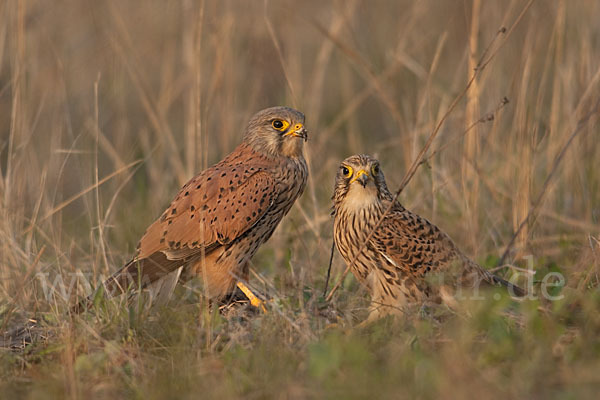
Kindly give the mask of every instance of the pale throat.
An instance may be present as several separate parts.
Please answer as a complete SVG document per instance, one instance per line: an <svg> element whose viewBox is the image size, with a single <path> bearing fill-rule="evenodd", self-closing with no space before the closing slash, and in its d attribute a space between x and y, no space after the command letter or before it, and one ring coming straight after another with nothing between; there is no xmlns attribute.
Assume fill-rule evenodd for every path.
<svg viewBox="0 0 600 400"><path fill-rule="evenodd" d="M378 196L377 187L370 181L364 189L359 183L351 183L347 192L341 205L347 212L356 212L369 207L380 203Z"/></svg>
<svg viewBox="0 0 600 400"><path fill-rule="evenodd" d="M282 155L293 158L298 157L302 155L303 147L303 139L294 137L289 138L285 138L281 144L280 151Z"/></svg>

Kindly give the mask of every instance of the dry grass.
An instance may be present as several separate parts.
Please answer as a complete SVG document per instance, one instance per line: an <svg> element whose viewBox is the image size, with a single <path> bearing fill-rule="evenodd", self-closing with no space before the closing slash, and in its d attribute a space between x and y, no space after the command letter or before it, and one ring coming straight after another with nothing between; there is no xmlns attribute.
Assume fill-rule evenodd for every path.
<svg viewBox="0 0 600 400"><path fill-rule="evenodd" d="M594 0L545 2L507 1L302 1L72 1L0 1L0 327L4 330L28 317L44 318L48 336L20 353L0 352L0 397L248 397L468 397L593 397L600 387L600 297L598 290L600 259L600 145L597 115L593 116L568 148L537 210L519 234L509 261L524 269L529 256L540 275L552 270L567 278L562 300L549 304L550 313L539 313L537 300L514 304L505 299L468 305L472 318L414 316L398 321L385 320L365 329L351 329L364 315L365 293L350 276L329 305L323 303L322 294L331 241L330 196L338 161L359 151L379 156L391 188L397 188L435 126L466 85L474 67L491 41L493 58L443 124L430 150L442 149L421 166L399 200L441 226L471 257L493 268L542 190L555 160L581 118L597 103L600 86L600 3ZM149 307L120 300L99 302L95 315L65 316L71 300L45 291L39 276L62 277L67 284L77 271L91 274L92 282L117 269L131 255L144 228L157 217L181 184L201 169L219 160L238 143L246 120L257 110L277 104L291 105L305 112L310 133L307 155L312 170L307 191L255 259L253 283L276 298L268 315L222 317L210 312L204 300L181 289L168 305ZM505 96L511 102L463 136L464 129L496 107ZM332 280L339 279L344 267L336 255ZM72 296L84 294L85 285L78 285ZM509 28L518 24L493 40L501 26Z"/></svg>

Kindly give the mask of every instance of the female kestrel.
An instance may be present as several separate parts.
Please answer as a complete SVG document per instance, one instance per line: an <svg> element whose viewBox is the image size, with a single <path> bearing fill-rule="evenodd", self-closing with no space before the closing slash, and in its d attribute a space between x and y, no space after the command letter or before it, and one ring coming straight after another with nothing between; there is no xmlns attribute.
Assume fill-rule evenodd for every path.
<svg viewBox="0 0 600 400"><path fill-rule="evenodd" d="M397 201L392 203L393 197L388 189L378 161L367 155L354 155L343 161L337 173L333 198L335 219L334 224L334 238L336 246L358 280L371 290L371 311L368 321L387 314L401 314L406 305L413 303L443 302L451 306L455 305L455 296L462 287L477 290L481 283L506 286L513 295L521 296L525 294L522 289L487 271L464 255L447 235L430 222L406 209ZM383 220L369 238L370 233L388 208Z"/></svg>

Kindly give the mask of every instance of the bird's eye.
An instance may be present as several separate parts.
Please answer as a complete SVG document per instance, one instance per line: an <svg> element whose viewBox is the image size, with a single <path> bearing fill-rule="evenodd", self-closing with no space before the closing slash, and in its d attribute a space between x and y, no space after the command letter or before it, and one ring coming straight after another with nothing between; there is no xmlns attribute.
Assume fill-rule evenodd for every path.
<svg viewBox="0 0 600 400"><path fill-rule="evenodd" d="M273 120L271 124L272 124L273 128L275 128L277 130L282 131L290 124L288 124L284 121L278 119L274 119L276 120Z"/></svg>
<svg viewBox="0 0 600 400"><path fill-rule="evenodd" d="M352 174L352 168L348 166L342 166L341 170L343 175L345 178L349 178Z"/></svg>
<svg viewBox="0 0 600 400"><path fill-rule="evenodd" d="M380 170L379 165L374 165L372 168L372 174L373 176L377 176L379 174Z"/></svg>

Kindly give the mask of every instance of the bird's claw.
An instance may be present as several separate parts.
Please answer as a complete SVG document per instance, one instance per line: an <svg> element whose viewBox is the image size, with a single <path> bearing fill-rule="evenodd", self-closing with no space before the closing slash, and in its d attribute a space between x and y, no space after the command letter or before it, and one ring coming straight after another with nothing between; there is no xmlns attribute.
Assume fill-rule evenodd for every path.
<svg viewBox="0 0 600 400"><path fill-rule="evenodd" d="M242 282L238 282L236 286L240 289L249 300L251 305L259 309L265 313L267 312L267 310L265 306L265 301L264 301L259 298Z"/></svg>

